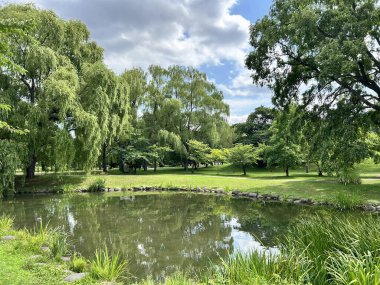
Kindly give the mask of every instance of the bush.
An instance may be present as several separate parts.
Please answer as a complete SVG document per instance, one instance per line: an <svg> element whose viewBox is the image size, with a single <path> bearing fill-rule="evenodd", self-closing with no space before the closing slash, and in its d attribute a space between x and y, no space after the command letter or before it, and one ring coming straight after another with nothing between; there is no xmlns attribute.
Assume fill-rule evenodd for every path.
<svg viewBox="0 0 380 285"><path fill-rule="evenodd" d="M104 191L105 189L105 180L100 178L96 180L92 183L90 185L88 189L91 192L97 192Z"/></svg>
<svg viewBox="0 0 380 285"><path fill-rule="evenodd" d="M338 174L338 182L345 185L352 184L361 184L361 179L359 175L355 170L351 169L342 169Z"/></svg>
<svg viewBox="0 0 380 285"><path fill-rule="evenodd" d="M81 256L77 254L74 254L71 261L70 269L75 272L79 273L84 272L87 266L87 262L86 259Z"/></svg>
<svg viewBox="0 0 380 285"><path fill-rule="evenodd" d="M13 225L14 219L8 216L4 215L3 214L0 218L0 233L1 235L5 235L11 230Z"/></svg>

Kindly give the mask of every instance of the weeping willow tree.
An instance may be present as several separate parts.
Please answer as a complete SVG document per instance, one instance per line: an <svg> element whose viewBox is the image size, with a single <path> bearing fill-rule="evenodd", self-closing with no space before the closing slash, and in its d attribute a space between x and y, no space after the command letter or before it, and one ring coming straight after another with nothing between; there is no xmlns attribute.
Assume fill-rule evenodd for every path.
<svg viewBox="0 0 380 285"><path fill-rule="evenodd" d="M97 117L98 132L100 141L101 149L102 166L103 172L107 172L107 149L112 143L116 139L121 135L128 122L128 102L129 87L126 80L122 77L118 77L100 61L93 64L86 64L83 69L83 80L80 95L82 106L84 106L85 110ZM88 151L84 151L80 153L86 157Z"/></svg>
<svg viewBox="0 0 380 285"><path fill-rule="evenodd" d="M145 126L145 132L150 139L156 143L164 133L159 132L163 130L173 134L180 142L181 155L185 169L187 169L189 157L189 141L194 139L208 144L213 147L218 147L229 146L232 139L232 132L225 119L229 114L229 106L223 102L223 94L208 80L206 75L195 69L190 67L174 66L164 69L158 66L150 66L148 74L150 81L148 84L146 100L144 106L143 119Z"/></svg>
<svg viewBox="0 0 380 285"><path fill-rule="evenodd" d="M88 168L94 164L99 154L99 149L102 142L102 135L98 130L99 125L97 116L84 108L80 95L82 74L85 65L94 63L102 60L102 49L89 40L89 32L83 23L76 21L65 21L56 16L52 11L40 10L31 5L8 5L0 8L0 17L3 21L28 23L22 29L22 33L14 33L2 38L5 44L11 52L8 56L9 60L21 69L3 68L1 74L2 80L6 83L1 90L1 96L12 105L14 111L9 119L17 125L30 131L21 139L27 145L24 165L27 178L34 177L37 162L44 168L50 166L57 170L63 170L72 165L73 159L81 154L81 167Z"/></svg>

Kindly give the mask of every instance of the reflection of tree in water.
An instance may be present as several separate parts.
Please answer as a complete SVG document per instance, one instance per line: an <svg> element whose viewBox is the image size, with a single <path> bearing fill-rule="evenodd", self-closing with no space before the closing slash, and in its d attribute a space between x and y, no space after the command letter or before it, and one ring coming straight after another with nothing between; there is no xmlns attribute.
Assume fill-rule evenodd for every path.
<svg viewBox="0 0 380 285"><path fill-rule="evenodd" d="M258 237L266 245L274 245L274 241L292 220L305 213L300 207L272 204L262 205L246 199L235 199L206 195L177 194L157 195L144 195L138 196L134 199L122 199L100 194L98 195L72 195L40 197L35 199L25 198L12 201L0 202L0 205L4 211L16 217L16 225L34 227L37 217L42 217L44 221L50 220L50 226L64 226L67 231L72 231L72 238L77 250L87 257L91 257L96 248L102 247L105 242L111 251L119 251L130 260L131 273L139 277L145 277L149 275L160 276L174 271L178 268L184 270L194 267L198 270L207 266L211 260L216 260L226 255L228 251L233 251L233 244L231 224L227 223L233 218L237 218L240 225L239 230L251 233L254 238ZM310 208L304 211L310 212Z"/></svg>
<svg viewBox="0 0 380 285"><path fill-rule="evenodd" d="M240 225L239 230L252 234L253 238L258 240L264 244L262 245L271 247L276 246L290 224L295 223L298 219L313 215L321 215L325 216L338 215L343 215L343 213L338 213L332 209L288 204L278 203L272 203L252 202L251 200L242 198L244 199L235 199L231 203L232 215L238 217L238 221Z"/></svg>

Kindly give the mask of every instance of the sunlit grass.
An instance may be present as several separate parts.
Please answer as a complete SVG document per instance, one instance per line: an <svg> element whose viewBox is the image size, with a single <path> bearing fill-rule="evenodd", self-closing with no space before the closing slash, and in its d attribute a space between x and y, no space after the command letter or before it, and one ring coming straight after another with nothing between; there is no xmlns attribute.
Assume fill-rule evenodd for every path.
<svg viewBox="0 0 380 285"><path fill-rule="evenodd" d="M111 255L109 252L106 246L100 250L96 250L95 255L95 259L91 262L90 267L91 267L90 271L92 278L99 279L109 281L116 281L121 279L125 277L127 262L121 258L120 254L116 253Z"/></svg>

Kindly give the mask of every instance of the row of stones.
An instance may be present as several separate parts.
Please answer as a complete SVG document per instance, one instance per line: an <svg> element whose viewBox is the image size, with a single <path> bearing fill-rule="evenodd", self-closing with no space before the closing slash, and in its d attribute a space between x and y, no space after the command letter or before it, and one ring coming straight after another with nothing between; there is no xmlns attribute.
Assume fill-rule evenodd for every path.
<svg viewBox="0 0 380 285"><path fill-rule="evenodd" d="M245 192L237 190L233 190L231 193L233 197L242 197L260 201L278 201L290 203L295 204L310 205L321 206L333 206L337 205L331 202L321 201L315 201L309 198L303 198L289 197L282 199L279 195L275 194L262 194L254 192ZM123 192L127 191L134 192L152 192L165 191L186 192L209 193L224 195L228 194L225 190L220 188L216 189L217 188L198 187L194 188L178 187L166 187L144 186L139 187L123 188L102 188L97 192ZM380 212L380 205L376 204L366 204L359 207L358 208L368 211L375 212ZM85 188L81 188L74 191L80 193L86 193L91 192L90 190ZM46 193L50 191L45 191L42 193Z"/></svg>

